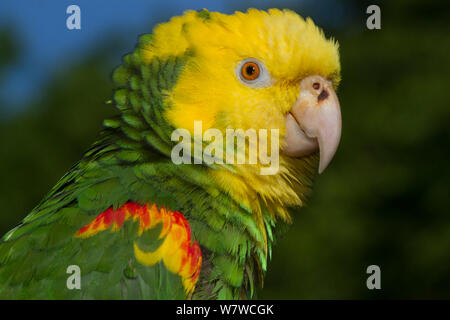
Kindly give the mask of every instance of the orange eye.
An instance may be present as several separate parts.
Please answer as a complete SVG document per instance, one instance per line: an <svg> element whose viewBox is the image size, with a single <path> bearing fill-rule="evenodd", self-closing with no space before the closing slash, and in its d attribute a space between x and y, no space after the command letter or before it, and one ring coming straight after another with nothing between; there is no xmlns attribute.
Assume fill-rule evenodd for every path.
<svg viewBox="0 0 450 320"><path fill-rule="evenodd" d="M258 64L254 62L247 62L241 66L241 74L244 79L249 81L257 79L260 73L260 68Z"/></svg>

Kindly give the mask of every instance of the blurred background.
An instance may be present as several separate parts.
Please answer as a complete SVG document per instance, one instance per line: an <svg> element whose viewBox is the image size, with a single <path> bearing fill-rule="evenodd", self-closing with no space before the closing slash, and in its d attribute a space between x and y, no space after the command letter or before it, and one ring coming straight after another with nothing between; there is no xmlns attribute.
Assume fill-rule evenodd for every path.
<svg viewBox="0 0 450 320"><path fill-rule="evenodd" d="M264 9L272 7L292 9L304 16L309 16L340 43L343 80L338 92L343 113L343 136L337 155L324 175L317 180L307 208L299 210L289 233L277 243L264 288L258 292L258 299L313 299L450 298L450 99L450 2L405 0L394 1L304 0L161 1L115 0L30 1L2 0L0 4L0 203L0 235L14 227L41 199L58 180L81 156L99 132L102 119L113 114L113 109L103 103L111 96L112 84L110 78L113 68L121 63L121 57L134 48L138 35L151 32L154 25L188 9L206 9L228 13L253 7ZM381 6L381 30L368 30L366 9L371 3ZM81 30L68 30L66 9L72 3L81 7ZM368 290L366 268L373 263L381 268L381 290Z"/></svg>

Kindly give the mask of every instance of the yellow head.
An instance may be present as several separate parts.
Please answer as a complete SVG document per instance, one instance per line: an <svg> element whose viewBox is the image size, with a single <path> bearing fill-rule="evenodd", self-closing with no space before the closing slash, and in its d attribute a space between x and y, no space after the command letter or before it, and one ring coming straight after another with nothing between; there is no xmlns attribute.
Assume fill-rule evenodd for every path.
<svg viewBox="0 0 450 320"><path fill-rule="evenodd" d="M189 52L189 57L172 91L168 92L166 118L176 128L184 128L194 133L194 121L202 121L202 129L216 128L224 132L227 128L279 130L281 152L278 172L273 175L261 175L257 165L235 165L235 170L212 170L211 175L222 189L253 210L259 212L261 199L273 214L289 219L285 206L301 205L309 188L310 180L317 165L317 149L322 140L299 118L302 113L305 118L312 117L298 101L304 81L318 79L320 85L332 91L340 81L340 69L338 47L335 41L326 39L322 31L309 19L305 20L292 11L273 9L266 11L251 9L245 13L237 12L231 15L205 11L188 11L183 16L172 18L170 22L156 26L151 44L143 48L144 59L149 62L155 57L179 56ZM288 146L290 140L310 143L308 153ZM292 115L298 123L298 128L290 129L288 115ZM298 110L293 112L294 104Z"/></svg>

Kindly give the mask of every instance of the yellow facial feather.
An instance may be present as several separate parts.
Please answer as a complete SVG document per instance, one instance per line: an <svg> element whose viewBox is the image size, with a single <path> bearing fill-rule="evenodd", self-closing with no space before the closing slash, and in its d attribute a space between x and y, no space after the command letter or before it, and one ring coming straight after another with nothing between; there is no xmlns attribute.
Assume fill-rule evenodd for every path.
<svg viewBox="0 0 450 320"><path fill-rule="evenodd" d="M305 20L292 11L272 9L267 12L251 9L246 13L236 12L233 16L214 12L208 14L210 18L206 19L194 11L189 11L180 17L174 17L170 22L156 26L152 43L144 49L144 57L149 61L155 56L162 57L172 55L178 56L189 50L193 55L180 77L170 99L174 106L167 113L168 120L178 128L193 129L193 120L203 120L203 130L218 125L216 121L219 114L230 117L219 124L243 128L250 127L255 128L255 119L246 119L242 117L243 112L264 110L277 112L289 110L298 93L297 82L307 75L318 74L338 82L340 69L337 44L332 40L326 40L321 30L309 19ZM274 86L258 90L244 85L236 78L235 69L240 61L250 57L256 58L264 63L274 82ZM261 119L262 128L267 128L267 122ZM277 127L283 125L277 120Z"/></svg>
<svg viewBox="0 0 450 320"><path fill-rule="evenodd" d="M273 9L266 11L251 9L245 13L237 12L232 15L217 13L188 11L183 16L173 18L170 22L156 26L151 44L143 48L144 59L150 62L154 57L177 56L189 52L189 58L166 102L169 107L165 115L168 121L177 128L189 129L193 134L194 121L202 121L202 129L216 128L222 130L227 128L244 129L279 129L281 138L285 132L285 115L291 108L299 94L299 81L309 75L317 74L330 79L337 85L340 80L340 67L337 43L333 40L327 40L322 32L309 18L305 20L292 11ZM312 156L304 159L289 159L281 157L279 172L273 176L260 176L258 166L245 165L239 166L235 172L217 170L212 172L212 176L223 189L237 199L257 212L261 211L259 198L273 212L285 219L289 219L285 206L294 205L302 205L304 196L308 189L308 180L317 161L317 157ZM263 63L270 76L270 85L255 88L242 83L236 73L236 69L240 62L248 58L255 58Z"/></svg>

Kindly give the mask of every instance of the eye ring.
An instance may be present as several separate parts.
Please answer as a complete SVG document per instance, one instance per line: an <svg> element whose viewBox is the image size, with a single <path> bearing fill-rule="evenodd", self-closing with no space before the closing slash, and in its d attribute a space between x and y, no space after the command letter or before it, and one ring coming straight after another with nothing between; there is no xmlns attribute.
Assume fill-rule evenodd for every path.
<svg viewBox="0 0 450 320"><path fill-rule="evenodd" d="M256 80L259 77L260 73L260 69L259 65L255 62L251 61L248 61L243 64L241 68L241 74L244 79L250 81Z"/></svg>
<svg viewBox="0 0 450 320"><path fill-rule="evenodd" d="M248 58L239 62L235 70L237 78L244 84L248 86L255 87L265 87L271 85L272 81L269 73L262 62L257 59L253 58Z"/></svg>

